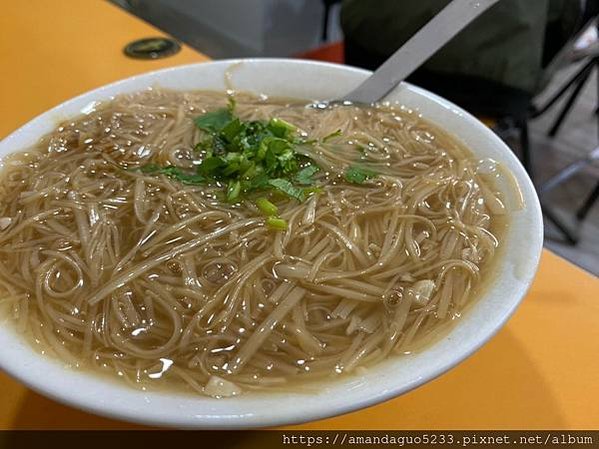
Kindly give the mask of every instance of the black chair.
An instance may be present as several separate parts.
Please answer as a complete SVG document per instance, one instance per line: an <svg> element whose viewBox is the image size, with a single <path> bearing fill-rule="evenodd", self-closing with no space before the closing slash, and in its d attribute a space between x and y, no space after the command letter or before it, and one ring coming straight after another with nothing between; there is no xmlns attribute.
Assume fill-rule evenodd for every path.
<svg viewBox="0 0 599 449"><path fill-rule="evenodd" d="M519 156L531 179L535 182L533 157L530 145L528 124L529 120L541 113L533 104L533 94L485 79L457 74L440 74L421 68L406 80L441 95L479 117L489 119L495 123L493 129L502 137L517 135L519 143ZM346 36L345 43L345 63L375 70L386 58L366 51ZM557 39L555 31L549 25L546 31L546 43L543 54L543 66L548 68L567 44L572 41L565 38ZM543 208L545 216L563 235L566 241L572 244L576 243L577 238L555 215L545 204ZM598 1L588 0L586 17L595 8ZM588 200L590 205L599 195L599 185ZM581 89L576 82L584 75L588 75L587 70L569 85L577 85L576 95ZM584 23L582 17L578 29L582 29ZM584 217L589 206L579 214Z"/></svg>
<svg viewBox="0 0 599 449"><path fill-rule="evenodd" d="M520 157L522 162L528 173L532 176L533 165L528 133L528 120L533 96L527 92L485 79L459 74L440 74L421 68L409 77L407 81L443 96L453 102L479 117L490 119L496 124L495 128L500 135L512 133L516 131L519 137ZM344 41L345 55L345 60L347 64L374 70L383 63L386 58L378 55L374 55L346 36Z"/></svg>
<svg viewBox="0 0 599 449"><path fill-rule="evenodd" d="M341 2L341 0L322 0L324 8L323 21L321 36L321 39L324 43L328 38L328 29L331 9L334 5Z"/></svg>
<svg viewBox="0 0 599 449"><path fill-rule="evenodd" d="M531 110L531 118L537 118L549 110L562 98L567 94L569 95L553 123L547 133L550 138L556 136L594 70L599 70L599 44L582 53L576 52L570 47L565 50L571 54L565 56L573 62L581 62L581 68L572 76L541 106L533 106ZM599 160L599 147L595 147L586 157L568 165L542 184L538 189L541 199L548 193L586 168L590 165ZM560 231L568 243L575 244L579 241L576 230L572 229L556 216L548 205L544 205L544 213ZM585 219L593 206L599 198L599 180L574 215L580 223ZM581 32L592 26L596 26L599 34L599 1L592 1L587 3L587 12L594 14L586 23ZM576 41L579 35L572 39L572 44ZM595 112L599 116L599 106ZM599 119L598 121L598 134L599 132Z"/></svg>

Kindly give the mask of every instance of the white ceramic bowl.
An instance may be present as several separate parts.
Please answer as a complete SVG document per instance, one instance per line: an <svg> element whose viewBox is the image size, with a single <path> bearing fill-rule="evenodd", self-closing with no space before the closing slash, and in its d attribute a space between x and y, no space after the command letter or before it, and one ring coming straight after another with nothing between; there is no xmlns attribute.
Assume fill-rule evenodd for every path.
<svg viewBox="0 0 599 449"><path fill-rule="evenodd" d="M387 97L421 112L423 116L457 136L481 158L494 158L514 173L526 206L512 214L510 227L504 243L504 254L493 283L486 294L461 318L461 322L444 338L417 355L390 359L359 377L341 378L324 386L318 393L304 394L278 393L242 396L219 400L191 395L137 391L123 384L64 367L60 362L39 355L24 341L5 326L0 329L0 368L36 391L66 404L105 416L152 425L185 428L243 428L271 426L309 421L345 413L384 401L413 389L445 372L477 350L498 331L514 311L525 294L536 272L542 246L542 221L539 202L532 184L519 161L502 141L474 117L444 99L419 88L403 83ZM79 114L96 101L106 100L115 95L157 86L183 90L200 89L224 90L225 86L225 71L232 67L232 81L235 89L280 96L319 100L336 98L350 91L369 75L367 71L339 65L296 60L274 59L249 59L222 61L177 67L140 75L99 88L66 102L39 116L0 142L0 157L34 144L43 135L49 132L61 121Z"/></svg>

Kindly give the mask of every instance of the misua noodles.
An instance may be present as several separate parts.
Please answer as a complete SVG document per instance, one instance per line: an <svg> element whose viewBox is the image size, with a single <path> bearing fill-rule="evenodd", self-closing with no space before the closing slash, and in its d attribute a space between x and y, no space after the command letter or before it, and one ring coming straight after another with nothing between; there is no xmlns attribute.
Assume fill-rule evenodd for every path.
<svg viewBox="0 0 599 449"><path fill-rule="evenodd" d="M294 125L303 139L296 149L321 169L312 178L317 186L301 201L270 192L268 197L285 226L271 229L250 195L233 202L223 201L221 182L191 185L164 172L138 170L148 164L194 170L197 145L207 133L193 124L194 117L226 106L227 94L212 92L175 92L153 89L144 92L121 96L57 128L32 149L5 158L0 184L0 302L9 320L43 350L74 366L95 367L138 385L174 385L217 397L351 372L396 354L406 353L453 321L481 289L498 247L499 222L506 209L485 163L481 165L461 143L409 110L382 105L374 107L336 106L321 111L297 101L235 94L235 114L243 120L268 120L274 116ZM357 180L347 177L347 168L358 164L368 167L368 175Z"/></svg>

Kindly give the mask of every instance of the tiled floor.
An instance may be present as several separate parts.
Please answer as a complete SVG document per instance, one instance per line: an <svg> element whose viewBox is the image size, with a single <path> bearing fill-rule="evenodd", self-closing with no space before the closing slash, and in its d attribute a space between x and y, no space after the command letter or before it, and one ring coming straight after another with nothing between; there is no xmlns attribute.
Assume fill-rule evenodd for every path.
<svg viewBox="0 0 599 449"><path fill-rule="evenodd" d="M558 112L563 101L556 105L548 112L531 123L530 128L530 135L535 163L536 177L539 182L547 179L567 165L584 157L599 144L598 127L599 117L593 113L597 105L597 80L595 72L589 80L563 125L555 138L548 138L546 134ZM594 206L583 223L578 223L574 217L575 212L599 180L599 162L596 162L542 198L563 221L579 234L580 238L576 247L559 242L559 235L550 224L546 222L546 247L592 273L599 276L599 200ZM578 67L574 66L560 72L551 83L542 98L546 98L548 93L559 87Z"/></svg>

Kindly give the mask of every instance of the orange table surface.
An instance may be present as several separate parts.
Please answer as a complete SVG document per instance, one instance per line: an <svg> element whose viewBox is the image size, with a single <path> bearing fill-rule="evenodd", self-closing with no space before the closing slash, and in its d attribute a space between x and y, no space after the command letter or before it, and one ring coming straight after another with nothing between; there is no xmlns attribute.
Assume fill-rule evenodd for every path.
<svg viewBox="0 0 599 449"><path fill-rule="evenodd" d="M588 429L599 427L599 280L549 252L544 250L538 275L524 302L503 330L472 357L448 373L418 389L388 402L351 414L294 427L299 429ZM0 22L0 53L2 72L0 87L0 138L41 112L73 96L106 83L135 74L167 66L203 61L207 58L186 47L176 56L156 61L142 61L125 58L122 47L133 39L164 34L107 2L96 0L30 0L4 2ZM0 429L119 429L140 427L91 415L46 399L0 373Z"/></svg>

